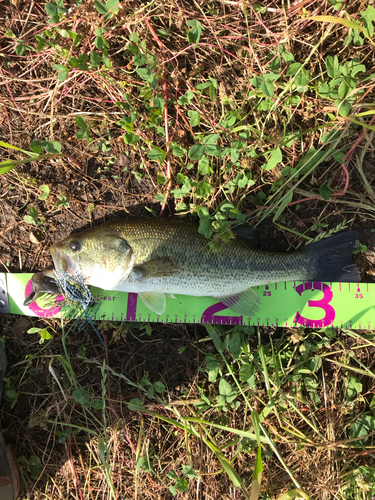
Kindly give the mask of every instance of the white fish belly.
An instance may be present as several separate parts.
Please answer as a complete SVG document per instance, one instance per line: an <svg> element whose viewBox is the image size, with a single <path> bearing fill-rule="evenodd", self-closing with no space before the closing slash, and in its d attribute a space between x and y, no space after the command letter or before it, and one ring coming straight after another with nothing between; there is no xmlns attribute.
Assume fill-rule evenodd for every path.
<svg viewBox="0 0 375 500"><path fill-rule="evenodd" d="M201 277L190 275L183 275L179 273L169 277L149 278L139 280L125 279L120 280L111 290L138 293L155 291L173 294L181 294L195 296L204 296L221 297L238 294L254 286L282 281L287 281L296 278L283 271L278 273L268 274L261 276L260 274L236 279L228 279L229 276L224 275L205 279Z"/></svg>

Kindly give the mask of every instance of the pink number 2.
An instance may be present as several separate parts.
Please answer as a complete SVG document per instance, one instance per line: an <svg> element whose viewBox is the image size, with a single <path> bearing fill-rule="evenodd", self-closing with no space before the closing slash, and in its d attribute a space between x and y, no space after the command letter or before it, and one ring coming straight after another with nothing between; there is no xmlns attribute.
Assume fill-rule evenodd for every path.
<svg viewBox="0 0 375 500"><path fill-rule="evenodd" d="M309 282L298 285L295 289L300 296L301 296L304 291L317 289L321 290L324 294L323 298L319 300L308 300L308 307L317 307L323 309L325 312L325 316L319 320L311 320L300 315L298 310L294 319L294 323L297 323L301 325L316 328L329 326L335 320L335 309L328 303L333 299L333 294L331 288L327 284L318 282Z"/></svg>

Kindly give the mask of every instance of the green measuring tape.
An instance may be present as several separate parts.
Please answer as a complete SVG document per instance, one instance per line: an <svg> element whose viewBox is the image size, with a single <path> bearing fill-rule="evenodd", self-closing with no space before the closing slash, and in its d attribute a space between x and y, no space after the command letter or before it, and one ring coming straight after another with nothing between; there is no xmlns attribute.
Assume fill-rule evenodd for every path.
<svg viewBox="0 0 375 500"><path fill-rule="evenodd" d="M320 328L329 326L353 329L375 329L375 284L302 282L293 281L252 287L262 301L256 316L246 317L238 315L217 300L209 297L197 297L178 295L174 298L167 298L166 312L159 316L146 307L137 294L114 291L105 291L91 286L91 291L99 303L89 315L95 320L172 323L207 323L232 325L287 326L305 326L315 328ZM23 305L24 300L31 292L31 274L10 274L0 273L0 312L30 316L49 317L62 317L61 302L64 297L57 297L53 306L45 306L45 301L40 299L28 306Z"/></svg>

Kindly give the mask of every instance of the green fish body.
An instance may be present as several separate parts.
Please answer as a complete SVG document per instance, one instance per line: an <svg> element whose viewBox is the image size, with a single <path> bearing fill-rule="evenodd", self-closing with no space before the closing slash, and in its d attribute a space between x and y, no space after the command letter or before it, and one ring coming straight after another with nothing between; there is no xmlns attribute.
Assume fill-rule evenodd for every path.
<svg viewBox="0 0 375 500"><path fill-rule="evenodd" d="M73 235L53 245L50 249L57 272L63 270L71 274L78 272L87 283L104 289L138 293L146 305L158 314L162 314L166 306L166 296L177 294L215 297L240 315L251 316L257 311L260 300L253 290L253 286L284 281L359 281L358 269L350 262L351 253L356 246L356 231L350 231L336 235L293 252L277 253L257 249L248 244L244 238L238 237L215 253L210 250L208 240L199 233L196 225L183 221L161 218L144 218L112 221L95 228Z"/></svg>

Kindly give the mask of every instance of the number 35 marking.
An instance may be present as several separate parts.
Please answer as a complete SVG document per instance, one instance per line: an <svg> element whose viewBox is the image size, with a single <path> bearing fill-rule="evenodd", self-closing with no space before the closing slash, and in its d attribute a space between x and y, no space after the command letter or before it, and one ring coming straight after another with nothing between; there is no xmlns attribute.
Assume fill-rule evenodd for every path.
<svg viewBox="0 0 375 500"><path fill-rule="evenodd" d="M319 328L328 326L333 323L335 316L335 309L329 304L333 297L332 289L324 283L316 282L310 282L308 283L302 283L295 288L296 291L301 297L303 292L307 290L320 289L324 294L323 298L319 300L308 300L308 307L317 307L323 309L326 315L320 320L314 320L303 317L297 310L294 322L304 326Z"/></svg>

